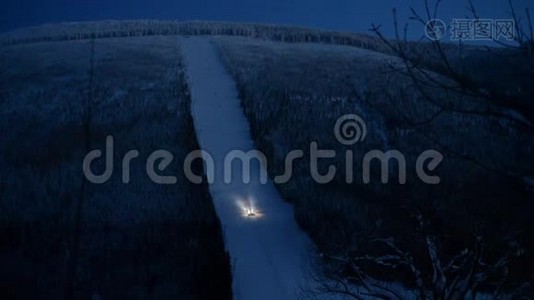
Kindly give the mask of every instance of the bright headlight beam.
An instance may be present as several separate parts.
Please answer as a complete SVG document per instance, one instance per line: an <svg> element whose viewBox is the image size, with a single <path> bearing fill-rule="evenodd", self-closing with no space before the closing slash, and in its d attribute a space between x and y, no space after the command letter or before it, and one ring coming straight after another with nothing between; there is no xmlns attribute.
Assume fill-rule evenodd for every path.
<svg viewBox="0 0 534 300"><path fill-rule="evenodd" d="M240 210L243 217L249 218L253 218L260 217L261 215L258 210L254 205L254 201L251 199L237 199L236 203Z"/></svg>

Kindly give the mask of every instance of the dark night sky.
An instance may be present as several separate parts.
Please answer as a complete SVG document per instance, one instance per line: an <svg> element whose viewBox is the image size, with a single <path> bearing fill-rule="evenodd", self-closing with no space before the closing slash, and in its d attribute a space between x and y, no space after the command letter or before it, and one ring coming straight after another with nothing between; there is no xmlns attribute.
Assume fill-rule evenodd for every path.
<svg viewBox="0 0 534 300"><path fill-rule="evenodd" d="M401 22L406 23L410 5L422 12L422 0L369 0L365 1L349 0L274 0L270 1L254 0L232 0L228 1L202 0L187 1L179 0L72 0L2 0L0 16L0 31L6 31L14 28L51 22L114 19L159 18L157 19L243 21L300 25L328 29L366 32L372 23L383 24L386 33L390 35L392 26L392 8L397 8ZM507 0L478 0L475 2L480 10L482 18L502 18L508 16ZM466 6L467 0L445 0L441 10L443 19L462 18L467 16ZM517 9L523 11L528 5L534 10L534 0L515 0ZM422 36L422 28L413 24L410 31L412 36Z"/></svg>

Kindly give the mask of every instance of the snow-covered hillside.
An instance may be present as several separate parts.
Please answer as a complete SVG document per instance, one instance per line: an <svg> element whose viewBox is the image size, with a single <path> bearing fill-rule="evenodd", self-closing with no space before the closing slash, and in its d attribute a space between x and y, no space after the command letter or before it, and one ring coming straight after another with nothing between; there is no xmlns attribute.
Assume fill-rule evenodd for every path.
<svg viewBox="0 0 534 300"><path fill-rule="evenodd" d="M533 211L534 139L531 98L532 60L512 49L491 49L482 57L480 48L472 47L461 53L458 46L447 45L430 54L431 43L398 43L408 49L405 62L379 39L368 35L283 26L244 23L136 20L51 24L0 34L0 288L11 293L7 298L106 298L292 299L340 293L358 299L462 298L467 295L533 291L527 286L534 268ZM107 135L114 138L113 174L107 182L100 185L88 182L81 167L88 151L105 148ZM161 175L176 176L176 184L158 185L149 178L149 155L158 149L172 153L173 161L152 160ZM354 134L354 128L337 126L339 120L356 114L366 126L362 141L347 146L338 136ZM248 160L251 149L264 162L250 161L251 183L243 182L240 159ZM302 149L302 157L291 161L292 177L282 184L273 179L288 170L287 154ZM439 167L422 164L418 156L427 149L441 154ZM394 150L403 156L399 158L365 160L366 153ZM312 144L336 154L312 163ZM186 166L201 148L206 159L203 172L200 158L194 159L191 177ZM330 181L320 183L313 176L333 169L337 171ZM467 82L449 75L446 68L464 69ZM421 171L440 177L438 184L419 180ZM104 155L91 166L96 174L105 169ZM129 150L137 150L140 156L122 160ZM450 55L450 65L440 63L440 55ZM130 163L129 184L123 171ZM489 58L516 55L498 62ZM195 182L200 178L213 182Z"/></svg>
<svg viewBox="0 0 534 300"><path fill-rule="evenodd" d="M93 296L108 299L231 298L229 261L225 253L219 220L216 216L206 186L189 184L178 161L183 161L187 153L198 147L189 108L189 101L178 40L170 37L141 37L130 38L31 44L3 47L0 55L3 69L0 76L1 101L0 106L0 222L0 299L89 299ZM105 152L106 136L113 136L113 173L108 182L99 185L88 182L82 172L83 157L91 150L99 149ZM177 177L177 184L160 186L149 179L145 170L148 156L157 149L165 149L174 155L175 162L165 171ZM134 148L140 155L131 162L130 184L123 184L123 156ZM91 166L94 173L99 174L104 170L104 155Z"/></svg>

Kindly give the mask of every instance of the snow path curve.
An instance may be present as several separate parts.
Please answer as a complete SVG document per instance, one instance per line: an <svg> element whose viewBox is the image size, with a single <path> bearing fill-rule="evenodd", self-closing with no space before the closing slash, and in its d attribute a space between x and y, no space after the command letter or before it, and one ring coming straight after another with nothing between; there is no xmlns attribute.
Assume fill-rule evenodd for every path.
<svg viewBox="0 0 534 300"><path fill-rule="evenodd" d="M296 299L301 297L302 288L306 288L306 275L310 269L315 251L312 243L305 233L299 228L294 218L293 206L283 201L270 180L264 185L259 182L260 165L254 160L251 164L251 182L247 184L243 183L240 163L235 163L232 173L234 179L232 183L226 184L223 179L224 159L231 150L249 151L255 149L251 136L248 122L241 108L235 82L222 63L216 50L209 38L193 37L180 39L186 70L187 78L191 94L191 109L197 135L201 149L208 152L213 158L215 169L214 182L209 186L216 211L222 223L225 239L226 247L230 254L233 273L233 290L235 299ZM243 208L253 204L256 216L248 216Z"/></svg>

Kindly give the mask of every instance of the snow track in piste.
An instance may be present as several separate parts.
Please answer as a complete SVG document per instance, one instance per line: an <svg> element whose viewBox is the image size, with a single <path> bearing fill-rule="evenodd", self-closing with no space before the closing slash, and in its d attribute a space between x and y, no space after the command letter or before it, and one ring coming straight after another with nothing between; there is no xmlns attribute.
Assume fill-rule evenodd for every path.
<svg viewBox="0 0 534 300"><path fill-rule="evenodd" d="M213 157L215 168L215 180L209 187L217 213L223 226L226 247L231 257L233 276L233 290L235 299L293 299L302 298L301 292L314 282L308 278L315 252L312 242L298 226L294 218L293 207L282 199L271 180L264 184L259 182L259 169L265 167L253 161L251 165L251 182L247 184L243 183L240 163L236 163L232 169L233 183L226 184L223 179L224 157L232 150L250 151L255 149L251 136L248 122L241 108L235 82L222 63L216 49L208 37L180 38L186 69L187 78L191 93L191 109L197 135L201 148ZM254 205L255 216L248 216L244 209Z"/></svg>

